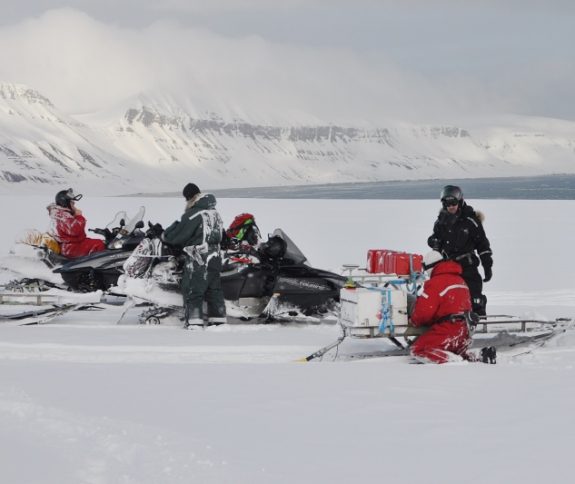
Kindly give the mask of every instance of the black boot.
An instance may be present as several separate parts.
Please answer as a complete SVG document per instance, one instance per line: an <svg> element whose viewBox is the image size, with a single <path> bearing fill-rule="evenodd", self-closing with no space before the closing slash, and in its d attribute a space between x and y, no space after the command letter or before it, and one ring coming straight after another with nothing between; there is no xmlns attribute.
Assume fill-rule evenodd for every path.
<svg viewBox="0 0 575 484"><path fill-rule="evenodd" d="M493 346L489 346L491 347L486 347L482 348L481 353L481 360L483 363L490 364L496 364L496 360L497 354L496 348Z"/></svg>

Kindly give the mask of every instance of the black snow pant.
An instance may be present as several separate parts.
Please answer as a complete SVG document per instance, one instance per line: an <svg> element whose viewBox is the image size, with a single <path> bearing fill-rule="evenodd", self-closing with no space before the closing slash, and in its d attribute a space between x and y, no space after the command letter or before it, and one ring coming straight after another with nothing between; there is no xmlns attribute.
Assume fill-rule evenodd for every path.
<svg viewBox="0 0 575 484"><path fill-rule="evenodd" d="M462 276L469 288L473 312L481 316L486 315L486 308L487 300L486 296L482 294L482 290L483 282L477 266L471 265L463 267L463 271Z"/></svg>
<svg viewBox="0 0 575 484"><path fill-rule="evenodd" d="M208 324L226 323L226 313L225 302L220 277L222 265L221 257L217 254L211 254L202 254L199 258L186 255L186 261L184 269L181 287L184 305L186 326L204 324L203 303L207 302Z"/></svg>

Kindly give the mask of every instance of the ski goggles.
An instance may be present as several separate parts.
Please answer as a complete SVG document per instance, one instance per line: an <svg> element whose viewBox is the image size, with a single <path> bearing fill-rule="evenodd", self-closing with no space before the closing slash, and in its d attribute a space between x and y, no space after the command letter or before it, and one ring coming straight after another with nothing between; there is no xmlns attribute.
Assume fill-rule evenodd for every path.
<svg viewBox="0 0 575 484"><path fill-rule="evenodd" d="M455 198L446 198L442 200L442 203L445 208L446 207L455 206L459 204L459 201Z"/></svg>

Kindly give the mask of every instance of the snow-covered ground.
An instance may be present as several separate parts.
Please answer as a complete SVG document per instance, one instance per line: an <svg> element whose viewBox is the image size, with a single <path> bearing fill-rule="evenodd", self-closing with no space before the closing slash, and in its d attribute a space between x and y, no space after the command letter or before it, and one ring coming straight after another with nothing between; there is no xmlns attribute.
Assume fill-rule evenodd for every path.
<svg viewBox="0 0 575 484"><path fill-rule="evenodd" d="M326 357L322 362L303 364L294 362L335 339L340 332L334 324L286 326L227 326L187 332L175 326L137 326L135 309L116 325L124 308L113 305L103 311L70 313L46 325L22 327L0 322L0 482L12 484L151 483L417 483L511 483L570 482L575 393L571 385L575 362L575 335L568 332L530 354L500 357L497 365L457 364L440 366L410 365L407 356L349 362ZM572 249L575 244L575 231L570 224L575 201L473 201L469 203L486 213L485 226L494 250L494 278L487 286L489 312L548 318L575 316ZM344 263L364 264L367 248L389 248L423 253L440 203L434 201L272 200L221 199L219 205L226 224L239 212L253 212L263 233L282 227L317 267L336 270ZM167 225L181 214L183 199L93 198L87 195L79 204L92 227L104 226L119 208L133 214L141 204L147 207L147 219ZM0 196L4 208L0 255L7 255L15 236L26 228L46 229L48 197L26 197ZM386 341L351 341L341 351L386 346ZM3 272L0 283L11 276Z"/></svg>

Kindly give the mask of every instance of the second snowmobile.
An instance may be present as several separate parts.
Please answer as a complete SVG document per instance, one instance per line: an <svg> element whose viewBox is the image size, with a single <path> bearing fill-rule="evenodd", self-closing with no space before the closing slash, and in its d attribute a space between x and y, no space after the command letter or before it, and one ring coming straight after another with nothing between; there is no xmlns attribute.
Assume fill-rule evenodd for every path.
<svg viewBox="0 0 575 484"><path fill-rule="evenodd" d="M276 229L266 242L260 244L256 247L244 246L237 251L225 251L221 280L229 319L259 322L303 320L324 315L330 311L339 299L339 293L346 280L344 276L310 266L302 252L281 229ZM140 320L144 323L158 323L163 317L181 312L182 306L180 287L182 270L180 257L162 243L159 238L143 242L126 263L124 275L120 278L117 290L133 298L151 303L152 308L142 313Z"/></svg>

